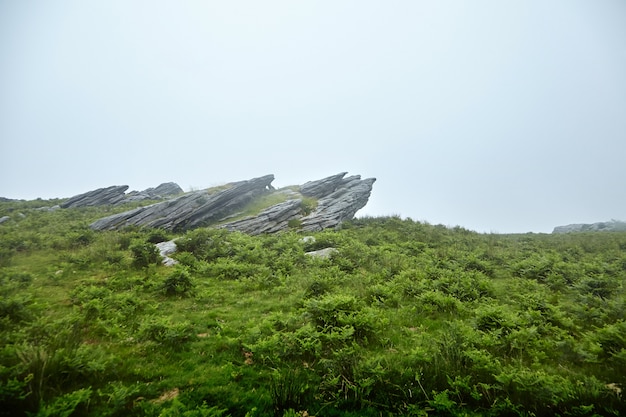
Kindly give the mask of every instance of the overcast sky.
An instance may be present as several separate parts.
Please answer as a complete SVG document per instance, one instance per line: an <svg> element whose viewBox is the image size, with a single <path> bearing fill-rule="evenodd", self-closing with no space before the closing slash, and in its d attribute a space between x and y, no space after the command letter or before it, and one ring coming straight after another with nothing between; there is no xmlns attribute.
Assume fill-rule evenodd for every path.
<svg viewBox="0 0 626 417"><path fill-rule="evenodd" d="M626 219L626 0L415 1L235 1L95 1L0 0L0 196L25 199L67 197L105 186L127 184L133 189L143 189L174 180L186 191L274 173L276 187L306 182L344 171L377 178L370 201L358 215L398 215L435 224L458 225L481 232L551 232L556 225Z"/></svg>

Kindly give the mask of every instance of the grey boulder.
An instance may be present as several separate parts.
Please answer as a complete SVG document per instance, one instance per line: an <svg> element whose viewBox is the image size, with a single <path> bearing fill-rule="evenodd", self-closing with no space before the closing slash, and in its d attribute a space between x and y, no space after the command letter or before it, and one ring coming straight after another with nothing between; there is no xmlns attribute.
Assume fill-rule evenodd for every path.
<svg viewBox="0 0 626 417"><path fill-rule="evenodd" d="M174 240L169 241L161 242L155 245L162 259L162 264L166 266L172 266L178 264L179 262L169 256L177 251L177 246Z"/></svg>
<svg viewBox="0 0 626 417"><path fill-rule="evenodd" d="M335 254L339 253L339 252L336 248L330 247L314 251L306 252L305 255L316 258L324 259L328 259L330 258Z"/></svg>

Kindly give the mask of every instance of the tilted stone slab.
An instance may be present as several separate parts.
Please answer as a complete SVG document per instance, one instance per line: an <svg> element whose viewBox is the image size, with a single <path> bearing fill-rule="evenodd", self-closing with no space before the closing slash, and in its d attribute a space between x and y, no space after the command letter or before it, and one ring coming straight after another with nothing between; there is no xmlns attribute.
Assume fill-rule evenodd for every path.
<svg viewBox="0 0 626 417"><path fill-rule="evenodd" d="M313 212L302 219L301 226L301 231L317 231L336 227L344 221L352 219L358 210L362 208L366 205L371 194L372 188L376 178L370 178L361 180L359 176L353 176L341 180L338 187L334 191L318 200L317 208Z"/></svg>
<svg viewBox="0 0 626 417"><path fill-rule="evenodd" d="M125 193L129 186L127 185L122 185L120 186L112 186L104 188L101 188L77 195L60 204L60 208L71 208L92 206L111 205L121 202L125 199Z"/></svg>
<svg viewBox="0 0 626 417"><path fill-rule="evenodd" d="M249 203L262 195L269 193L283 193L288 200L265 209L260 214L222 224L218 227L250 234L273 233L290 229L290 226L303 231L315 231L336 227L344 221L352 219L357 212L367 204L375 178L361 179L359 175L346 177L346 173L340 173L320 180L308 182L298 188L299 192L290 189L276 190L270 185L275 176L271 175L229 184L226 189L216 192L205 190L188 193L169 200L106 217L91 224L93 230L115 230L128 226L140 226L158 228L174 231L182 231L205 226L211 226L235 217ZM317 198L317 207L310 213L303 217L302 202L305 197ZM298 221L290 224L294 220Z"/></svg>
<svg viewBox="0 0 626 417"><path fill-rule="evenodd" d="M251 216L243 219L225 224L220 226L231 231L240 231L252 235L256 235L264 233L274 233L289 229L289 220L296 220L300 218L301 205L302 199L292 199L272 206L255 216Z"/></svg>
<svg viewBox="0 0 626 417"><path fill-rule="evenodd" d="M132 225L159 228L174 231L187 230L217 222L240 209L253 199L268 191L274 178L273 174L253 179L233 183L226 189L212 193L206 190L189 193L173 199L142 207L100 219L90 225L93 230L115 230Z"/></svg>

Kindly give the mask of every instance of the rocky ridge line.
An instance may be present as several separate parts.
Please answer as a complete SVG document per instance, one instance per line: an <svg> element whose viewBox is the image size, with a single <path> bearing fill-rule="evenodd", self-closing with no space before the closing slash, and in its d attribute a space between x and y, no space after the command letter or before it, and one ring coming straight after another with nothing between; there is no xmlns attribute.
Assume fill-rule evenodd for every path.
<svg viewBox="0 0 626 417"><path fill-rule="evenodd" d="M367 204L375 178L361 180L360 176L345 177L346 173L341 173L320 180L308 182L294 190L290 188L275 190L271 185L275 175L269 175L244 181L228 184L221 190L205 190L187 193L172 199L120 213L100 219L90 225L93 230L115 230L128 226L140 226L160 228L172 231L183 231L204 226L214 226L250 234L273 233L293 228L305 231L314 231L338 226L341 222L353 218L356 212ZM257 198L270 194L281 194L285 200L263 210L258 214L229 222L229 218L237 217L245 206ZM317 206L309 213L304 212L303 201L307 198L317 200Z"/></svg>

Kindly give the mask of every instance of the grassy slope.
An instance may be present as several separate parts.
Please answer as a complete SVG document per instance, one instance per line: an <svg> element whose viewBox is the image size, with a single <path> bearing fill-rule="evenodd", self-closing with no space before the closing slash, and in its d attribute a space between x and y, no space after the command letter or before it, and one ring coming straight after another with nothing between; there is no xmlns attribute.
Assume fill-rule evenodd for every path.
<svg viewBox="0 0 626 417"><path fill-rule="evenodd" d="M302 244L297 233L255 237L206 229L186 233L179 241L181 267L167 268L153 262L147 242L175 237L159 231L133 229L117 232L92 233L87 226L91 221L122 209L98 208L44 212L33 208L55 202L0 203L0 214L13 217L0 227L0 342L0 414L19 415L27 411L44 415L137 415L299 415L390 414L421 415L615 415L626 413L626 405L617 391L626 383L626 332L624 300L626 265L626 233L555 235L486 235L392 218L363 219L346 225L343 230L315 233L316 243ZM340 249L338 255L328 260L310 259L303 252L330 246Z"/></svg>

